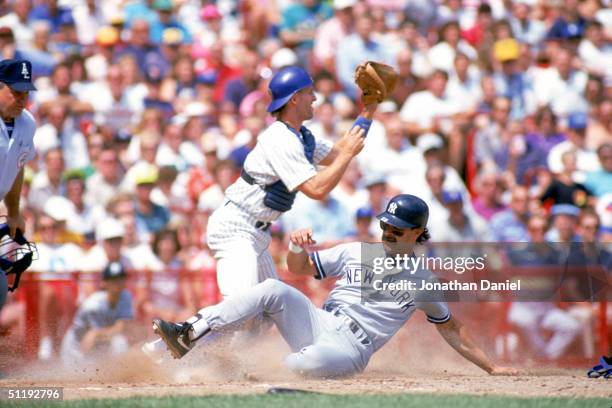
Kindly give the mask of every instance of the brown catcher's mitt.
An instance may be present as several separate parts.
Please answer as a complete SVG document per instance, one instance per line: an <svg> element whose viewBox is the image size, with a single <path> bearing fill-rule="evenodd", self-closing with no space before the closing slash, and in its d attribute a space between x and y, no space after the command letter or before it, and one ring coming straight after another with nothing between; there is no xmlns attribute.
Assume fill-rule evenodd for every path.
<svg viewBox="0 0 612 408"><path fill-rule="evenodd" d="M380 103L394 90L398 75L392 66L372 61L368 61L357 66L355 73L355 81L357 85L362 91L362 104L367 105L374 103Z"/></svg>

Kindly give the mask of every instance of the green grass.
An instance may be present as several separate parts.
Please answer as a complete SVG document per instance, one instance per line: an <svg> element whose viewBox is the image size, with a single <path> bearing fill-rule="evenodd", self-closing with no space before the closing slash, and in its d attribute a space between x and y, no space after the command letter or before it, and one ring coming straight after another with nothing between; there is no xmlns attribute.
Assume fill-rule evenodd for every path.
<svg viewBox="0 0 612 408"><path fill-rule="evenodd" d="M102 407L124 408L133 407L150 407L154 408L169 407L189 408L194 407L219 408L249 408L253 407L280 408L306 407L311 408L327 407L340 408L344 407L367 408L385 408L389 407L416 408L481 408L485 407L516 408L563 408L567 407L576 408L612 408L612 399L596 398L579 399L559 398L524 398L493 396L476 396L409 394L387 395L328 395L306 394L294 394L290 395L199 396L182 396L157 398L153 397L136 397L125 399L107 399L68 401L55 404L43 404L48 406L79 408ZM44 406L38 403L15 405L13 406Z"/></svg>

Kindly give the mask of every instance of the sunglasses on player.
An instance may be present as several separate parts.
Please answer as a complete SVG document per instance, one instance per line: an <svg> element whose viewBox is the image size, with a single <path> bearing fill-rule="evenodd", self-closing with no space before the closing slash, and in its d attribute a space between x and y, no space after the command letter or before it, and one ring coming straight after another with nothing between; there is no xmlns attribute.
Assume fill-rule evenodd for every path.
<svg viewBox="0 0 612 408"><path fill-rule="evenodd" d="M406 232L404 229L400 229L393 226L382 221L380 221L380 228L384 231L390 230L389 231L390 233L397 237L402 237L405 233Z"/></svg>

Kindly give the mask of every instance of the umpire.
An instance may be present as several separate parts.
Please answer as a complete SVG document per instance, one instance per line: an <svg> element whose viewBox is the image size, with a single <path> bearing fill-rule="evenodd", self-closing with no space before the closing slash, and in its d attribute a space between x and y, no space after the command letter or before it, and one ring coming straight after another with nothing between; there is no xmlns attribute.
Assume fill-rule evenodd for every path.
<svg viewBox="0 0 612 408"><path fill-rule="evenodd" d="M36 128L36 123L31 113L25 109L30 91L37 90L32 83L32 66L30 61L19 59L0 60L0 115L2 119L0 123L0 200L3 199L7 208L7 222L10 228L10 237L15 237L16 229L24 230L24 221L20 214L19 204L24 175L24 168L27 162L33 159L35 155L33 139Z"/></svg>

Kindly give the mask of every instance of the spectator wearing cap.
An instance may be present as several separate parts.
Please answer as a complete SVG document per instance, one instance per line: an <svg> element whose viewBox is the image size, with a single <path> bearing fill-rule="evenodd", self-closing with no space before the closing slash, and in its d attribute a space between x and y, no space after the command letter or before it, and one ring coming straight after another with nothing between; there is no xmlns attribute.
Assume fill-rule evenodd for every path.
<svg viewBox="0 0 612 408"><path fill-rule="evenodd" d="M31 1L29 0L15 0L11 6L11 11L7 14L1 17L0 18L0 27L7 27L11 29L16 39L16 44L18 48L26 49L32 46L33 33L31 25L29 23L29 14L32 8Z"/></svg>
<svg viewBox="0 0 612 408"><path fill-rule="evenodd" d="M397 65L393 54L387 51L383 45L372 37L373 31L373 23L371 15L359 15L355 20L355 30L339 42L336 57L336 75L344 91L353 101L357 100L360 94L358 89L354 81L354 72L356 67L364 61L371 60L382 62L393 66Z"/></svg>
<svg viewBox="0 0 612 408"><path fill-rule="evenodd" d="M58 279L69 279L71 273L80 269L83 256L82 252L78 246L72 243L60 243L60 228L59 222L47 213L43 213L38 217L35 229L39 236L35 238L38 250L38 259L34 260L30 269L33 273L37 273L37 278L42 281L39 286L38 307L40 326L40 340L38 354L39 359L48 360L53 357L55 345L60 337L59 328L64 324L69 312L62 307L67 303L58 301L63 297L61 288L47 281ZM47 208L52 211L56 208Z"/></svg>
<svg viewBox="0 0 612 408"><path fill-rule="evenodd" d="M597 150L598 158L602 169L593 171L587 172L585 183L587 189L591 190L596 197L601 197L612 192L612 143L608 142L601 145Z"/></svg>
<svg viewBox="0 0 612 408"><path fill-rule="evenodd" d="M353 25L353 7L357 2L357 0L335 0L331 3L335 14L331 18L323 22L318 28L315 35L313 53L316 63L324 69L332 72L336 72L336 64L335 57L338 51L339 43L352 31Z"/></svg>
<svg viewBox="0 0 612 408"><path fill-rule="evenodd" d="M42 210L46 201L52 196L57 195L63 195L65 191L65 185L62 179L64 168L64 159L62 151L60 147L53 147L44 152L44 169L38 172L33 179L28 200L29 204L35 209Z"/></svg>
<svg viewBox="0 0 612 408"><path fill-rule="evenodd" d="M513 38L498 39L493 45L492 54L495 62L493 76L497 93L508 98L511 103L511 118L520 120L535 111L537 102L536 97L537 90L535 90L530 76L526 74L523 68L520 64L521 50L520 44Z"/></svg>
<svg viewBox="0 0 612 408"><path fill-rule="evenodd" d="M533 12L533 7L535 3L533 0L517 0L513 2L509 22L512 28L513 35L519 42L528 44L530 46L536 46L542 41L546 34L546 27L544 23L536 18Z"/></svg>
<svg viewBox="0 0 612 408"><path fill-rule="evenodd" d="M580 214L580 209L572 204L556 204L551 209L551 216L553 220L552 228L546 233L546 241L553 243L560 243L579 242L579 237L576 232L578 222L578 218Z"/></svg>
<svg viewBox="0 0 612 408"><path fill-rule="evenodd" d="M231 111L237 112L241 102L246 95L257 89L260 83L260 79L258 63L258 56L256 52L248 50L244 50L241 54L240 58L241 76L228 81L225 87L224 98L224 102Z"/></svg>
<svg viewBox="0 0 612 408"><path fill-rule="evenodd" d="M497 242L527 242L529 238L527 230L527 223L529 216L529 194L527 189L519 185L512 187L509 208L493 216L489 225L493 238Z"/></svg>
<svg viewBox="0 0 612 408"><path fill-rule="evenodd" d="M472 200L472 207L476 213L488 222L497 214L503 211L507 208L501 201L501 194L502 190L501 185L501 178L499 172L495 170L482 169L478 174L474 186L476 195Z"/></svg>
<svg viewBox="0 0 612 408"><path fill-rule="evenodd" d="M179 13L181 20L190 26L192 34L194 32L194 39L197 44L205 48L209 47L216 42L223 40L224 19L216 4L207 4L201 7L199 2L190 4L187 2L181 6ZM250 38L256 28L251 25L247 25L245 20L244 24L248 27L250 36L246 41L256 44L262 39L255 34L253 39ZM276 5L269 4L272 7L276 7ZM247 15L242 16L247 20Z"/></svg>
<svg viewBox="0 0 612 408"><path fill-rule="evenodd" d="M365 243L372 242L377 242L377 237L373 235L370 231L370 227L374 216L372 209L368 207L359 207L355 213L355 231L354 235L350 237L350 241L365 242Z"/></svg>
<svg viewBox="0 0 612 408"><path fill-rule="evenodd" d="M428 50L427 57L432 67L438 70L442 70L448 73L452 71L455 58L459 52L467 56L471 60L475 60L477 56L476 51L466 41L461 39L461 34L459 24L455 21L449 21L442 26L439 30L439 42Z"/></svg>
<svg viewBox="0 0 612 408"><path fill-rule="evenodd" d="M50 25L51 33L55 34L59 32L61 23L67 21L68 18L74 21L72 17L72 12L70 8L63 7L59 5L59 0L49 0L34 6L30 12L29 19L30 24L36 21L41 20L48 22Z"/></svg>
<svg viewBox="0 0 612 408"><path fill-rule="evenodd" d="M86 203L93 205L100 205L105 206L112 197L118 192L123 179L123 171L120 165L118 154L113 145L103 144L95 163L95 172L86 180Z"/></svg>
<svg viewBox="0 0 612 408"><path fill-rule="evenodd" d="M563 171L554 175L552 181L544 190L540 199L544 203L550 201L555 204L570 204L579 207L584 207L588 205L589 198L592 194L591 191L582 184L574 181L573 176L576 170L576 153L573 149L562 154Z"/></svg>
<svg viewBox="0 0 612 408"><path fill-rule="evenodd" d="M192 41L191 33L182 23L178 21L174 13L174 6L172 0L153 0L152 7L156 14L155 19L152 20L150 30L150 35L151 41L155 44L161 44L163 39L164 31L168 29L175 29L181 32L183 42L189 45Z"/></svg>
<svg viewBox="0 0 612 408"><path fill-rule="evenodd" d="M155 204L151 199L151 193L158 179L158 170L153 166L146 167L142 166L135 174L136 194L135 192L136 212L135 211L137 228L144 231L148 234L155 234L164 228L168 223L170 219L170 214L167 208Z"/></svg>
<svg viewBox="0 0 612 408"><path fill-rule="evenodd" d="M111 65L115 57L115 52L121 48L121 44L120 31L116 28L112 26L103 26L96 31L95 38L95 45L92 51L92 55L86 58L85 65L89 78L94 81L98 80L101 81L106 77L108 66Z"/></svg>
<svg viewBox="0 0 612 408"><path fill-rule="evenodd" d="M123 242L126 231L124 224L119 219L108 217L99 222L96 228L96 236L97 244L90 249L85 256L80 266L81 270L88 273L100 271L109 263L114 262L119 262L128 269L135 268L130 259L125 254L125 248Z"/></svg>
<svg viewBox="0 0 612 408"><path fill-rule="evenodd" d="M601 167L596 153L588 149L585 142L586 132L588 124L588 117L585 113L579 112L574 112L569 115L567 119L567 141L558 144L551 149L547 159L548 167L552 173L559 173L563 171L563 164L561 158L566 151L572 150L576 150L576 160L577 174L573 175L580 181L584 181L585 173L591 171L596 171Z"/></svg>
<svg viewBox="0 0 612 408"><path fill-rule="evenodd" d="M448 216L444 219L432 219L430 230L436 235L432 235L433 239L438 242L487 242L491 240L489 229L485 221L476 214L468 215L464 208L463 200L463 195L461 191L444 191L442 194L442 202L448 212Z"/></svg>
<svg viewBox="0 0 612 408"><path fill-rule="evenodd" d="M111 262L102 270L102 282L101 289L87 297L80 306L76 313L73 321L62 342L61 351L61 357L63 363L74 368L80 368L87 359L94 358L107 359L109 355L119 355L128 351L129 343L126 336L128 332L128 322L134 319L133 302L132 296L126 288L127 274L124 266L119 262Z"/></svg>
<svg viewBox="0 0 612 408"><path fill-rule="evenodd" d="M316 31L319 26L326 20L332 17L333 11L327 3L320 0L299 0L294 3L287 6L282 12L280 27L280 37L285 45L294 49L298 55L301 62L307 69L310 59L310 54L313 48Z"/></svg>

